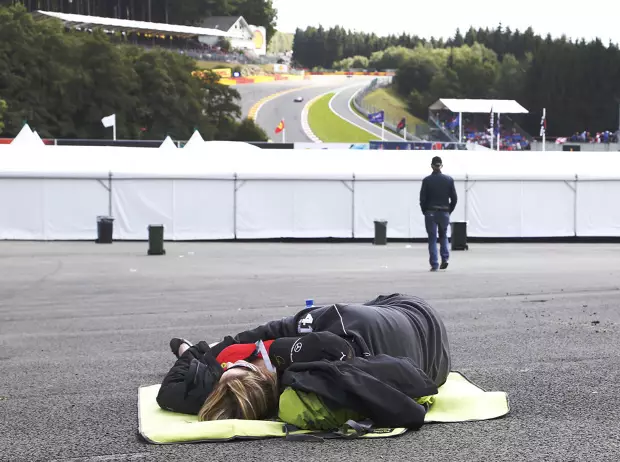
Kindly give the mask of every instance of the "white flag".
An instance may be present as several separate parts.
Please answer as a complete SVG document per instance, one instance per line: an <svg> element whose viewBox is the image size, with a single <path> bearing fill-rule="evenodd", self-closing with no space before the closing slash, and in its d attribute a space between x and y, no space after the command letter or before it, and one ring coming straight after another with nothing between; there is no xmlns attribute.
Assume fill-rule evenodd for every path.
<svg viewBox="0 0 620 462"><path fill-rule="evenodd" d="M116 121L115 114L114 114L105 117L101 120L104 127L108 128L116 125Z"/></svg>

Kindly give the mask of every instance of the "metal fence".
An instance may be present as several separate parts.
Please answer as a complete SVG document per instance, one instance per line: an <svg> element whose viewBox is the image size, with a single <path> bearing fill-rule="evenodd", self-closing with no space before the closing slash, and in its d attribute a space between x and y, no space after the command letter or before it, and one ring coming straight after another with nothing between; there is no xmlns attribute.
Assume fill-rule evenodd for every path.
<svg viewBox="0 0 620 462"><path fill-rule="evenodd" d="M378 89L387 87L392 84L392 77L387 77L381 79L377 78L372 81L369 85L358 92L353 100L353 104L356 110L367 117L371 113L375 113L384 109L363 102L365 96L366 96L373 91ZM400 119L395 120L385 117L385 128L395 133L399 133L397 126L400 120ZM407 139L413 141L418 141L421 139L416 134L410 133L408 127Z"/></svg>

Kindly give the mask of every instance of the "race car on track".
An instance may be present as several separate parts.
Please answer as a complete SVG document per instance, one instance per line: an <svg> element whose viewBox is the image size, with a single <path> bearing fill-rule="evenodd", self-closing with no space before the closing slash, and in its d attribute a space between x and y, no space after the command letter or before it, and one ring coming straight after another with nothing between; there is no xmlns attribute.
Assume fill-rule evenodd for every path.
<svg viewBox="0 0 620 462"><path fill-rule="evenodd" d="M301 102L303 101L303 97L301 96L299 96L295 98L294 101L295 102Z"/></svg>

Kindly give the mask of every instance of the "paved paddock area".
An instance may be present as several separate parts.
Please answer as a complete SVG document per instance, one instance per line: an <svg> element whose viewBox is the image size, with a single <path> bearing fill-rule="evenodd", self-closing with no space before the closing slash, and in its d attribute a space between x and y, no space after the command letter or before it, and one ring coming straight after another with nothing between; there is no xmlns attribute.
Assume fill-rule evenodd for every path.
<svg viewBox="0 0 620 462"><path fill-rule="evenodd" d="M165 256L146 256L147 243L46 243L0 242L0 460L5 461L255 461L421 460L426 461L615 461L620 459L619 423L620 343L620 246L604 244L472 244L468 252L455 252L446 272L429 273L425 244L391 244L382 248L366 244L167 243ZM161 446L144 444L137 439L137 387L160 382L174 360L167 343L173 335L211 342L274 318L296 313L310 297L318 304L367 301L380 293L409 293L424 297L441 311L451 335L454 367L485 389L509 392L512 414L495 421L425 426L421 431L390 439L305 443L276 440Z"/></svg>

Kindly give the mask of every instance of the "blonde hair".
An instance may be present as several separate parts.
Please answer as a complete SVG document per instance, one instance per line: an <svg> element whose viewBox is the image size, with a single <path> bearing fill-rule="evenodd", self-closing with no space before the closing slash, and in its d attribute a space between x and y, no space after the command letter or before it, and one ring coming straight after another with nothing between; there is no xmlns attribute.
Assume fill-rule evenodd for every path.
<svg viewBox="0 0 620 462"><path fill-rule="evenodd" d="M274 416L277 412L278 404L278 395L276 374L259 369L259 371L250 371L245 375L218 382L198 413L199 421L223 420L228 419L260 420L267 419Z"/></svg>

